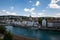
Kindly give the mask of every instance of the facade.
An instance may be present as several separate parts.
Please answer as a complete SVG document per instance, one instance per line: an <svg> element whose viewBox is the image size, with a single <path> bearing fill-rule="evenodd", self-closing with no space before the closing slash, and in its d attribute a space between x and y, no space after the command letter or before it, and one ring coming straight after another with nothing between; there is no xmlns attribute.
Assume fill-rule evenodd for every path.
<svg viewBox="0 0 60 40"><path fill-rule="evenodd" d="M46 20L44 18L42 21L42 27L46 27Z"/></svg>
<svg viewBox="0 0 60 40"><path fill-rule="evenodd" d="M21 21L23 22L19 21L13 21L12 24L14 24L24 26L38 26L39 23L38 22L30 21Z"/></svg>
<svg viewBox="0 0 60 40"><path fill-rule="evenodd" d="M46 19L48 20L43 19L42 22L42 27L51 28L60 28L60 18L52 18L50 19Z"/></svg>
<svg viewBox="0 0 60 40"><path fill-rule="evenodd" d="M47 27L53 27L53 23L52 22L48 22L47 25Z"/></svg>
<svg viewBox="0 0 60 40"><path fill-rule="evenodd" d="M60 18L55 18L47 20L47 27L58 28L60 28Z"/></svg>
<svg viewBox="0 0 60 40"><path fill-rule="evenodd" d="M25 26L38 26L38 18L33 17L29 16L31 17L25 17L21 16L23 17L18 16L9 15L5 16L0 16L0 18L4 20L7 24L13 24Z"/></svg>
<svg viewBox="0 0 60 40"><path fill-rule="evenodd" d="M60 21L58 20L51 20L53 21L48 21L47 24L48 27L51 27L60 28Z"/></svg>

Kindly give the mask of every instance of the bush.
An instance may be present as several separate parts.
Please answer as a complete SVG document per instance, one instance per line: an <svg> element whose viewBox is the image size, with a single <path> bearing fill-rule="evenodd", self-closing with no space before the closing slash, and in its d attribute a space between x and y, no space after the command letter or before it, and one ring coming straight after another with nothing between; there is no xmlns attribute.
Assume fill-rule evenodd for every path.
<svg viewBox="0 0 60 40"><path fill-rule="evenodd" d="M1 25L0 26L0 33L4 34L4 39L2 40L13 40L13 35L9 32L7 32L5 27ZM1 40L1 39L0 38L0 40Z"/></svg>
<svg viewBox="0 0 60 40"><path fill-rule="evenodd" d="M5 34L3 33L7 30L6 29L4 26L0 25L0 33Z"/></svg>
<svg viewBox="0 0 60 40"><path fill-rule="evenodd" d="M13 40L13 36L10 32L6 32L4 38L4 40Z"/></svg>
<svg viewBox="0 0 60 40"><path fill-rule="evenodd" d="M38 20L39 24L43 25L42 24L42 18L39 18Z"/></svg>

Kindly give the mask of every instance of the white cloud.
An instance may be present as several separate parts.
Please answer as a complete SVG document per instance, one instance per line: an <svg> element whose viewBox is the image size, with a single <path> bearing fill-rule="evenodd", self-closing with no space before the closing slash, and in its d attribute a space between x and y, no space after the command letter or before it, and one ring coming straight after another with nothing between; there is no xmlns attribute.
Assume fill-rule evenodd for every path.
<svg viewBox="0 0 60 40"><path fill-rule="evenodd" d="M39 17L43 17L48 16L44 14L46 13L38 13Z"/></svg>
<svg viewBox="0 0 60 40"><path fill-rule="evenodd" d="M29 15L32 14L32 15L37 13L34 12L35 8L30 8L32 9L26 8L25 7L24 11L30 13Z"/></svg>
<svg viewBox="0 0 60 40"><path fill-rule="evenodd" d="M42 12L45 12L47 10L42 10Z"/></svg>
<svg viewBox="0 0 60 40"><path fill-rule="evenodd" d="M38 6L40 5L40 2L38 0L35 5Z"/></svg>
<svg viewBox="0 0 60 40"><path fill-rule="evenodd" d="M37 14L35 12L31 12L32 15Z"/></svg>
<svg viewBox="0 0 60 40"><path fill-rule="evenodd" d="M31 8L30 11L31 12L35 10L35 8Z"/></svg>
<svg viewBox="0 0 60 40"><path fill-rule="evenodd" d="M33 6L37 6L37 8L40 4L39 0L38 2L37 0L35 4L33 4Z"/></svg>
<svg viewBox="0 0 60 40"><path fill-rule="evenodd" d="M33 17L52 17L52 15L48 15L44 13L34 13L30 15Z"/></svg>
<svg viewBox="0 0 60 40"><path fill-rule="evenodd" d="M36 9L34 8L30 8L32 9L26 8L23 10L26 12L32 12Z"/></svg>
<svg viewBox="0 0 60 40"><path fill-rule="evenodd" d="M21 16L28 16L28 18L30 14L24 14Z"/></svg>
<svg viewBox="0 0 60 40"><path fill-rule="evenodd" d="M0 13L1 15L1 11Z"/></svg>
<svg viewBox="0 0 60 40"><path fill-rule="evenodd" d="M34 14L33 16L33 14L30 16L35 17L40 17L38 15Z"/></svg>
<svg viewBox="0 0 60 40"><path fill-rule="evenodd" d="M31 10L27 8L24 9L25 12L29 12Z"/></svg>
<svg viewBox="0 0 60 40"><path fill-rule="evenodd" d="M33 1L30 0L29 2L31 3Z"/></svg>
<svg viewBox="0 0 60 40"><path fill-rule="evenodd" d="M11 12L7 11L6 14L9 15L18 15L14 12Z"/></svg>
<svg viewBox="0 0 60 40"><path fill-rule="evenodd" d="M10 14L10 12L8 11L5 13Z"/></svg>
<svg viewBox="0 0 60 40"><path fill-rule="evenodd" d="M15 8L13 6L10 7L11 11Z"/></svg>
<svg viewBox="0 0 60 40"><path fill-rule="evenodd" d="M53 16L56 17L60 17L60 13L57 13Z"/></svg>
<svg viewBox="0 0 60 40"><path fill-rule="evenodd" d="M0 15L17 15L17 13L16 12L12 12L5 10L7 11L3 10L1 12L0 10Z"/></svg>
<svg viewBox="0 0 60 40"><path fill-rule="evenodd" d="M60 6L56 3L60 1L60 0L51 0L50 4L48 4L48 7L55 9L60 9Z"/></svg>
<svg viewBox="0 0 60 40"><path fill-rule="evenodd" d="M12 12L12 15L17 15L16 12Z"/></svg>
<svg viewBox="0 0 60 40"><path fill-rule="evenodd" d="M57 3L59 1L60 1L60 0L55 0L51 0L51 3Z"/></svg>
<svg viewBox="0 0 60 40"><path fill-rule="evenodd" d="M35 14L30 15L33 17L49 17L51 15L47 15L44 13L37 13Z"/></svg>
<svg viewBox="0 0 60 40"><path fill-rule="evenodd" d="M55 14L58 15L60 15L60 13Z"/></svg>
<svg viewBox="0 0 60 40"><path fill-rule="evenodd" d="M1 10L4 12L6 12L6 10Z"/></svg>
<svg viewBox="0 0 60 40"><path fill-rule="evenodd" d="M45 14L43 13L38 13L39 16L40 14L40 16Z"/></svg>
<svg viewBox="0 0 60 40"><path fill-rule="evenodd" d="M24 10L25 12L29 12L27 13L33 17L44 17L49 16L51 15L47 15L44 13L38 13L34 12L35 8L30 8L32 9L26 8ZM45 12L47 10L42 10L42 12ZM24 15L25 15L25 14L24 13Z"/></svg>
<svg viewBox="0 0 60 40"><path fill-rule="evenodd" d="M41 17L60 17L60 13L56 13L55 15L51 15L43 13L38 13L38 16Z"/></svg>
<svg viewBox="0 0 60 40"><path fill-rule="evenodd" d="M53 17L53 15L46 14L42 12L37 14L39 17Z"/></svg>

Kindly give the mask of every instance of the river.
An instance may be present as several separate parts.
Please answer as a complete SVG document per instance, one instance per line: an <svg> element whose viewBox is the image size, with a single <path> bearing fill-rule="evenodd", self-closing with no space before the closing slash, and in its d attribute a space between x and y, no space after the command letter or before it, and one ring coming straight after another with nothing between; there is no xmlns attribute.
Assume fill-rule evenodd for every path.
<svg viewBox="0 0 60 40"><path fill-rule="evenodd" d="M10 26L4 26L8 29L6 30L9 31L13 34L20 36L23 36L33 38L37 38L39 40L60 40L60 32L58 31L50 31L46 30L48 31L44 30L36 30L23 28Z"/></svg>

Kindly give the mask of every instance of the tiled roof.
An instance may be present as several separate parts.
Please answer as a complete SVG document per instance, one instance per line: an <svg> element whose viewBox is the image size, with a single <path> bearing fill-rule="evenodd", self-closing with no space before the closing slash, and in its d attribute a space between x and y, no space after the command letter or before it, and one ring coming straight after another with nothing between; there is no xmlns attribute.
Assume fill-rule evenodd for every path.
<svg viewBox="0 0 60 40"><path fill-rule="evenodd" d="M55 18L51 19L48 19L47 22L56 22L60 23L60 18Z"/></svg>

